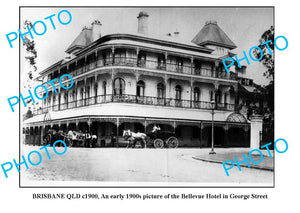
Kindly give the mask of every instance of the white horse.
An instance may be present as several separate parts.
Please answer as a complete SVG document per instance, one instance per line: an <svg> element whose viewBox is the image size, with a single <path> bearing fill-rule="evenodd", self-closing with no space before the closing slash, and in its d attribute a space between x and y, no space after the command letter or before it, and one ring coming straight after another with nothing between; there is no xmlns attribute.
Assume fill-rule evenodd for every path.
<svg viewBox="0 0 300 213"><path fill-rule="evenodd" d="M152 133L156 132L162 129L158 126L154 125L152 131Z"/></svg>
<svg viewBox="0 0 300 213"><path fill-rule="evenodd" d="M126 141L127 139L129 142L128 147L130 146L135 147L136 143L137 140L142 141L144 145L140 144L145 148L146 148L146 140L145 142L146 137L147 137L145 133L139 133L141 132L136 133L129 130L124 130L123 133L123 138L124 136Z"/></svg>

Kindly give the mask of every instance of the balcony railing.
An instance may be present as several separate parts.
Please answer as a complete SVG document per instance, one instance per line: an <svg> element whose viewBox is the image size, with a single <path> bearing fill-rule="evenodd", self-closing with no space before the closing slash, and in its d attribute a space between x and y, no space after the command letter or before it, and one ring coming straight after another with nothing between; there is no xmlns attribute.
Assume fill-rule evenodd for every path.
<svg viewBox="0 0 300 213"><path fill-rule="evenodd" d="M115 103L126 103L135 104L148 105L161 106L176 107L183 108L206 109L211 109L211 103L209 102L201 101L179 100L171 98L162 98L147 96L125 95L114 95L108 94L110 95L105 95L95 96L88 98L69 102L60 104L60 107L57 105L50 106L40 109L34 111L33 113L34 115L46 113L48 111L60 111L68 109L77 108L98 104L110 103L114 102ZM216 103L216 109L219 110L230 111L234 111L236 105L225 103Z"/></svg>
<svg viewBox="0 0 300 213"><path fill-rule="evenodd" d="M90 62L87 64L68 72L70 75L76 76L98 67L114 66L118 66L137 67L150 69L157 70L164 70L168 72L177 73L182 73L186 74L202 76L209 77L225 79L236 80L237 78L236 73L231 72L231 73L216 71L210 70L212 69L200 68L195 66L180 64L172 63L168 63L160 61L154 60L147 60L134 58L124 57L113 57L115 58L109 57L111 58L99 59L100 60Z"/></svg>

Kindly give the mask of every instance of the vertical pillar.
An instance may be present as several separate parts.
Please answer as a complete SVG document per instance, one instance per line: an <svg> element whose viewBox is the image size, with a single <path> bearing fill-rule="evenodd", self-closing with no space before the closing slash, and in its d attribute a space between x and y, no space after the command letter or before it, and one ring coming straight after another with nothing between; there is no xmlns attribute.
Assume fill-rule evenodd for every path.
<svg viewBox="0 0 300 213"><path fill-rule="evenodd" d="M42 144L45 133L45 125L44 123L41 127L41 136L39 145L41 145Z"/></svg>
<svg viewBox="0 0 300 213"><path fill-rule="evenodd" d="M190 108L194 107L193 106L193 78L191 78L190 83Z"/></svg>
<svg viewBox="0 0 300 213"><path fill-rule="evenodd" d="M140 49L138 48L136 48L136 65L137 67L139 62L138 61L139 53Z"/></svg>
<svg viewBox="0 0 300 213"><path fill-rule="evenodd" d="M98 50L96 48L95 53L95 69L97 67L98 59Z"/></svg>
<svg viewBox="0 0 300 213"><path fill-rule="evenodd" d="M89 71L88 70L88 66L87 59L87 55L85 55L84 60L83 72Z"/></svg>
<svg viewBox="0 0 300 213"><path fill-rule="evenodd" d="M116 145L118 148L119 144L119 117L117 117L117 127L116 140Z"/></svg>
<svg viewBox="0 0 300 213"><path fill-rule="evenodd" d="M35 126L31 127L33 128L31 139L31 145L35 145Z"/></svg>
<svg viewBox="0 0 300 213"><path fill-rule="evenodd" d="M111 93L112 95L111 100L113 103L114 93L114 69L112 69L111 74L111 87L112 91Z"/></svg>
<svg viewBox="0 0 300 213"><path fill-rule="evenodd" d="M250 137L249 132L250 129L248 125L246 123L244 126L244 138L245 142L244 143L245 147L249 147L250 145L250 139L249 141ZM260 146L262 145L261 143Z"/></svg>
<svg viewBox="0 0 300 213"><path fill-rule="evenodd" d="M190 74L194 74L194 59L195 58L191 57L191 67Z"/></svg>
<svg viewBox="0 0 300 213"><path fill-rule="evenodd" d="M111 50L112 52L112 64L114 64L115 58L115 50L114 45Z"/></svg>
<svg viewBox="0 0 300 213"><path fill-rule="evenodd" d="M75 98L74 96L75 102L74 100L72 100L76 103L74 104L76 109L77 105L77 87L78 81L75 81L75 85L74 89L75 93Z"/></svg>
<svg viewBox="0 0 300 213"><path fill-rule="evenodd" d="M170 98L169 89L169 87L167 75L165 75L164 80L165 88L165 92L164 90L165 94L165 98L164 96L165 100L164 98L165 102L165 106L166 104L166 99L169 98Z"/></svg>
<svg viewBox="0 0 300 213"><path fill-rule="evenodd" d="M225 125L224 131L225 129L224 142L224 148L227 148L228 144L228 130L229 128L227 122Z"/></svg>
<svg viewBox="0 0 300 213"><path fill-rule="evenodd" d="M60 86L58 93L58 112L60 110L61 100L61 88Z"/></svg>
<svg viewBox="0 0 300 213"><path fill-rule="evenodd" d="M250 147L252 149L259 149L260 145L260 132L262 132L262 127L263 121L262 123L263 117L264 116L260 116L256 115L255 116L251 116L251 126Z"/></svg>
<svg viewBox="0 0 300 213"><path fill-rule="evenodd" d="M92 135L91 132L91 119L89 117L87 124L88 122L88 130L91 135Z"/></svg>
<svg viewBox="0 0 300 213"><path fill-rule="evenodd" d="M75 123L75 131L79 130L78 129L79 120L76 120Z"/></svg>
<svg viewBox="0 0 300 213"><path fill-rule="evenodd" d="M200 122L200 148L202 148L203 132L204 126L202 122Z"/></svg>
<svg viewBox="0 0 300 213"><path fill-rule="evenodd" d="M68 133L69 129L69 120L67 120L66 123L66 130Z"/></svg>
<svg viewBox="0 0 300 213"><path fill-rule="evenodd" d="M164 55L165 55L165 70L168 70L167 64L168 54L166 51Z"/></svg>
<svg viewBox="0 0 300 213"><path fill-rule="evenodd" d="M87 93L86 95L87 91L87 77L85 77L84 82L84 99L83 104L84 106L87 105Z"/></svg>

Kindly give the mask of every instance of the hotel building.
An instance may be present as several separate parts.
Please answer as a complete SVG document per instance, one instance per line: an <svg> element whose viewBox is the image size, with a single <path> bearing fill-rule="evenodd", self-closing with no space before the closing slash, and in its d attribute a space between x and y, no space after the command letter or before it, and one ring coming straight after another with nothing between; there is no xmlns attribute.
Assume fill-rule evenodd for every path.
<svg viewBox="0 0 300 213"><path fill-rule="evenodd" d="M147 21L151 17L145 12L140 12L137 17L138 21L137 31L133 33L120 33L101 35L101 21L94 21L90 27L85 27L67 49L69 57L61 60L41 72L38 78L44 83L67 73L73 77L74 83L71 89L65 90L57 83L58 93L55 93L50 84L48 97L42 101L40 108L33 111L33 117L23 121L24 144L41 145L41 139L50 128L59 129L64 131L75 130L87 131L98 136L97 146L110 146L111 136L115 136L119 146L123 145L125 141L122 136L123 130L128 129L147 133L151 131L154 125L159 125L161 129L175 132L179 140L179 147L211 147L212 107L211 100L215 101L214 117L215 121L214 134L215 147L250 147L250 136L251 122L242 114L238 110L238 77L236 71L226 72L221 60L233 55L230 51L237 47L215 21L208 21L194 38L190 41L185 41L180 38L179 32L161 36L153 35L149 32Z"/></svg>

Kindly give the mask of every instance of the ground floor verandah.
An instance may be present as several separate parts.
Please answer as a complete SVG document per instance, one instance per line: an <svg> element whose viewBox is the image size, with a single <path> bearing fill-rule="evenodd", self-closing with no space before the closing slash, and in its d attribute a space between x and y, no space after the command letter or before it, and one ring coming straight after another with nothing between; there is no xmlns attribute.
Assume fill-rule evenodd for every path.
<svg viewBox="0 0 300 213"><path fill-rule="evenodd" d="M155 118L128 117L112 116L107 117L95 116L92 117L86 116L84 117L78 117L60 120L48 120L46 119L42 122L30 123L23 126L23 143L33 145L41 145L43 140L43 136L51 129L61 130L65 132L72 130L88 132L97 136L97 142L96 147L110 147L115 146L124 147L127 143L123 137L123 130L131 129L131 131L138 132L150 133L154 125L158 125L161 129L161 131L169 131L174 132L179 141L179 147L196 147L203 148L211 146L212 130L212 122L203 120L187 120ZM250 124L248 123L218 121L214 123L214 143L215 147L250 147Z"/></svg>

